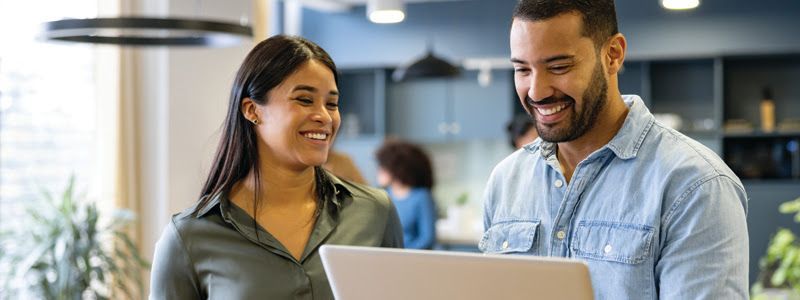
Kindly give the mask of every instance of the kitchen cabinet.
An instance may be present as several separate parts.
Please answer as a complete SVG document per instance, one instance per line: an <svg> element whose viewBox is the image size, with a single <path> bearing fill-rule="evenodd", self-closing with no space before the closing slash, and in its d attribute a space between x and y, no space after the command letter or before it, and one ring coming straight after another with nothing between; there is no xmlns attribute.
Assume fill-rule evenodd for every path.
<svg viewBox="0 0 800 300"><path fill-rule="evenodd" d="M513 114L513 105L517 105L513 91L513 82L511 70L494 71L492 82L487 86L478 85L477 72L465 72L455 79L444 79L414 80L389 84L387 99L387 132L392 135L422 143L455 141L475 139L496 139L505 137L504 127Z"/></svg>

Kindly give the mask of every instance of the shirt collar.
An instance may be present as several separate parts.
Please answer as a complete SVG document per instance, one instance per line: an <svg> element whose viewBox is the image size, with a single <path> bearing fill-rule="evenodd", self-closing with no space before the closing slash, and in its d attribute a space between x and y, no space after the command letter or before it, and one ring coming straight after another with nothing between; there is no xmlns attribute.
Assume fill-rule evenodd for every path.
<svg viewBox="0 0 800 300"><path fill-rule="evenodd" d="M623 95L624 104L630 108L623 125L614 137L606 146L620 158L625 159L635 158L644 141L645 137L652 127L655 121L655 119L649 111L640 97L636 95Z"/></svg>
<svg viewBox="0 0 800 300"><path fill-rule="evenodd" d="M352 192L345 186L341 180L326 170L328 177L330 180L334 191L333 204L337 206L337 208L341 208L342 203L344 198L352 195ZM223 197L223 193L227 192L223 192L215 195L211 197L209 201L205 207L197 213L197 218L201 218L220 206L223 198L227 200L227 197Z"/></svg>
<svg viewBox="0 0 800 300"><path fill-rule="evenodd" d="M642 99L636 95L622 95L625 105L629 107L629 111L621 128L608 144L603 148L608 148L617 156L622 159L628 159L636 157L645 137L652 126L655 120L653 116L646 107ZM537 140L523 147L529 153L535 153L539 151L542 157L547 158L554 156L557 149L556 144L544 141L538 138Z"/></svg>
<svg viewBox="0 0 800 300"><path fill-rule="evenodd" d="M352 193L346 186L341 179L331 174L329 171L325 170L327 173L328 177L333 185L334 192L334 196L333 203L339 208L341 208L343 201L346 197L351 197Z"/></svg>

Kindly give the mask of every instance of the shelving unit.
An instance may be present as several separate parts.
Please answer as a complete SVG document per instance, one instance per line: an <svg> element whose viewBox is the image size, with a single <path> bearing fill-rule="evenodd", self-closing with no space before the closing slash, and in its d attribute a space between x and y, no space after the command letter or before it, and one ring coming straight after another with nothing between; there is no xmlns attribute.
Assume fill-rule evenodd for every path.
<svg viewBox="0 0 800 300"><path fill-rule="evenodd" d="M726 56L717 57L626 62L625 70L620 74L620 88L623 94L641 94L653 114L673 114L682 120L679 130L704 144L719 154L742 179L785 179L800 180L799 172L772 172L746 171L742 164L752 165L745 157L763 157L760 166L777 165L798 165L797 150L791 143L800 137L800 132L762 132L758 129L760 122L759 104L762 88L769 87L773 90L776 109L776 122L800 118L800 83L800 54L782 54L778 55ZM743 120L750 123L754 129L743 132L725 130L725 124L734 119ZM785 149L784 153L775 149L780 142Z"/></svg>

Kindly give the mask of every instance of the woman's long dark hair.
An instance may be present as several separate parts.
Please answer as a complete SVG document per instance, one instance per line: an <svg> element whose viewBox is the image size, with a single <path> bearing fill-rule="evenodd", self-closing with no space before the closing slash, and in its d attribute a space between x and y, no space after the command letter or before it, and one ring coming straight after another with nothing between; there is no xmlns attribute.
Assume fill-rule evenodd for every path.
<svg viewBox="0 0 800 300"><path fill-rule="evenodd" d="M227 114L220 140L209 174L201 190L199 201L192 214L195 218L217 194L230 191L234 184L242 180L253 170L255 177L255 199L258 200L261 187L258 150L258 137L252 123L243 116L241 105L243 99L249 98L259 105L264 105L270 100L266 98L270 91L299 69L302 65L312 60L318 61L326 66L333 72L335 81L338 87L338 74L334 62L326 52L316 44L301 37L276 35L261 42L250 51L239 68L232 86ZM330 180L320 166L315 166L317 209L318 214L324 201L332 197L333 191L330 185ZM254 201L254 212L256 208L259 201Z"/></svg>

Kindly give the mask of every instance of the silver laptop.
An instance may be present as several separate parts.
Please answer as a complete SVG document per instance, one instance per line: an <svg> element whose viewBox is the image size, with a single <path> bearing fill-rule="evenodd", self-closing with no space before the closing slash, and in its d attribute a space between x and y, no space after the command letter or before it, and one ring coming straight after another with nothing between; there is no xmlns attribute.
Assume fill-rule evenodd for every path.
<svg viewBox="0 0 800 300"><path fill-rule="evenodd" d="M581 261L559 258L539 257L515 255L491 255L437 251L410 250L348 246L323 245L320 250L323 265L336 299L343 300L376 299L574 299L594 299L587 265Z"/></svg>

